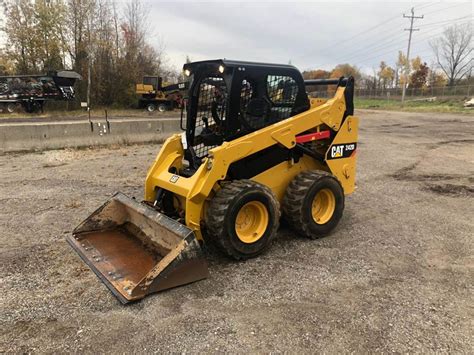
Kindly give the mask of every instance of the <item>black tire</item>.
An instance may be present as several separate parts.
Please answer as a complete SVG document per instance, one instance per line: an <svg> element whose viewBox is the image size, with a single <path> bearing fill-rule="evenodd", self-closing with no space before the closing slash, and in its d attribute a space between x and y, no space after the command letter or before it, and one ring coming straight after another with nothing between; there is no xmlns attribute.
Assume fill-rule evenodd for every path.
<svg viewBox="0 0 474 355"><path fill-rule="evenodd" d="M17 105L18 104L12 103L8 103L4 106L6 107L6 111L9 113L14 113L18 110Z"/></svg>
<svg viewBox="0 0 474 355"><path fill-rule="evenodd" d="M157 108L159 112L166 112L168 108L166 104L162 103L163 104L159 104Z"/></svg>
<svg viewBox="0 0 474 355"><path fill-rule="evenodd" d="M155 111L157 107L156 104L151 103L147 105L146 108L148 112L153 112Z"/></svg>
<svg viewBox="0 0 474 355"><path fill-rule="evenodd" d="M311 239L316 239L328 235L337 225L342 216L344 208L344 193L341 185L337 179L329 173L322 171L307 171L299 174L292 180L287 189L283 200L282 207L284 218L292 228L300 234ZM322 190L329 191L333 194L335 206L332 214L328 220L321 224L317 222L313 216L313 202L316 196Z"/></svg>
<svg viewBox="0 0 474 355"><path fill-rule="evenodd" d="M215 195L209 203L205 217L205 233L209 240L229 256L238 260L246 259L254 257L262 253L269 245L271 241L276 234L279 224L280 213L279 204L276 198L270 189L263 185L250 180L236 180L223 186ZM263 233L256 242L243 242L239 237L236 230L236 223L237 217L243 206L248 206L249 203L254 204L263 205L267 212L268 223L267 223Z"/></svg>

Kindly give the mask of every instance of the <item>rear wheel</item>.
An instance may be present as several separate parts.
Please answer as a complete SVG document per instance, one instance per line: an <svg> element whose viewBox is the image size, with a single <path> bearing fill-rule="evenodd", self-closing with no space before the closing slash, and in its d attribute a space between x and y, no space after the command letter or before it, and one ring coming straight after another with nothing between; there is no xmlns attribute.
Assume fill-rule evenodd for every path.
<svg viewBox="0 0 474 355"><path fill-rule="evenodd" d="M162 103L163 104L159 104L158 107L157 106L159 112L163 112L167 111L167 105Z"/></svg>
<svg viewBox="0 0 474 355"><path fill-rule="evenodd" d="M210 240L228 255L236 259L247 259L256 256L261 253L268 247L278 228L280 215L278 202L270 189L263 185L249 180L237 180L223 186L211 200L206 211L205 219L206 227L205 231Z"/></svg>
<svg viewBox="0 0 474 355"><path fill-rule="evenodd" d="M336 226L342 216L344 208L344 195L343 190L338 180L332 175L323 171L306 171L296 176L288 186L283 202L283 214L285 219L293 229L304 236L313 239L325 236L331 232Z"/></svg>

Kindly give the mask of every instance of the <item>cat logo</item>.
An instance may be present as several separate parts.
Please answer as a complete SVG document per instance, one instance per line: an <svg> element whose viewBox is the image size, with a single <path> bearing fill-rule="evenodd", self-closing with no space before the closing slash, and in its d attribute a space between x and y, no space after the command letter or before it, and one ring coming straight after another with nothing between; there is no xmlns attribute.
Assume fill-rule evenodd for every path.
<svg viewBox="0 0 474 355"><path fill-rule="evenodd" d="M344 146L343 145L337 146L338 145L331 147L331 157L334 158L338 158L343 156L344 148Z"/></svg>
<svg viewBox="0 0 474 355"><path fill-rule="evenodd" d="M350 157L355 151L356 149L356 143L349 143L347 144L340 144L332 145L327 155L327 159L331 159L346 158Z"/></svg>

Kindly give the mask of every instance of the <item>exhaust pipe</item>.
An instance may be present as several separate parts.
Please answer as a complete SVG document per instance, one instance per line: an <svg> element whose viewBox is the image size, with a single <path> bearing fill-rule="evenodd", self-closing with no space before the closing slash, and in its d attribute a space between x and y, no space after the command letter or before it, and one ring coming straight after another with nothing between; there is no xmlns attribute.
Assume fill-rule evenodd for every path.
<svg viewBox="0 0 474 355"><path fill-rule="evenodd" d="M199 243L191 229L144 204L138 202L121 193L117 193L106 202L78 226L74 230L67 240L72 247L123 304L144 298L148 294L194 282L209 277L208 268Z"/></svg>

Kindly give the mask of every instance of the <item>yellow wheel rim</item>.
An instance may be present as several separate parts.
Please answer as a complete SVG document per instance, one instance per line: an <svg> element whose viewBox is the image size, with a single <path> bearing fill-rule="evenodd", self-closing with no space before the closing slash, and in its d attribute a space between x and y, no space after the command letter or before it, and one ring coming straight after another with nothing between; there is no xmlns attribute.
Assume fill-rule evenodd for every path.
<svg viewBox="0 0 474 355"><path fill-rule="evenodd" d="M258 241L264 234L267 228L269 221L269 214L264 204L258 201L251 201L242 206L237 215L235 223L235 230L238 237L243 243L249 244Z"/></svg>
<svg viewBox="0 0 474 355"><path fill-rule="evenodd" d="M330 220L334 213L336 205L336 201L333 192L329 189L321 189L315 196L312 205L312 216L314 220L317 224L325 224Z"/></svg>

